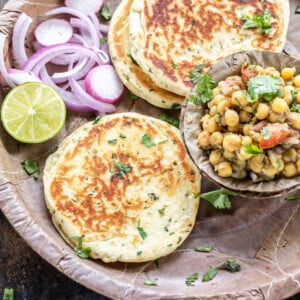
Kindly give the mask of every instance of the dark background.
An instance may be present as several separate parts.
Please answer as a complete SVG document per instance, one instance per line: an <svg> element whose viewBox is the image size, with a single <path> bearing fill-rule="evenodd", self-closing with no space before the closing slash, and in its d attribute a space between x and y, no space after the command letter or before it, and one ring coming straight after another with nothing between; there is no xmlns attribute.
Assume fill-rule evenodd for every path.
<svg viewBox="0 0 300 300"><path fill-rule="evenodd" d="M61 300L109 300L108 298L93 292L78 284L59 272L45 261L33 251L19 235L9 223L0 210L0 299L2 299L4 288L14 288L15 300L46 300L50 299ZM8 0L0 0L0 10L7 1ZM300 294L288 299L291 300L300 299Z"/></svg>

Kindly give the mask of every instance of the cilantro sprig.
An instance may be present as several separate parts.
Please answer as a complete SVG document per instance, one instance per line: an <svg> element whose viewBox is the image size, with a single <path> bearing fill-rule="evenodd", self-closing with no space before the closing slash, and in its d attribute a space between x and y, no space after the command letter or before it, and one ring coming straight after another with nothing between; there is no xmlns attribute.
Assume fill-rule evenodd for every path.
<svg viewBox="0 0 300 300"><path fill-rule="evenodd" d="M199 277L199 272L196 272L192 274L188 276L187 275L185 282L187 286L193 286L196 280L197 281Z"/></svg>
<svg viewBox="0 0 300 300"><path fill-rule="evenodd" d="M152 147L150 146L155 146L156 144L148 134L144 134L142 137L142 141L141 141L144 146L148 148Z"/></svg>
<svg viewBox="0 0 300 300"><path fill-rule="evenodd" d="M81 235L83 236L76 236L71 238L71 239L78 241L75 251L75 254L80 257L84 259L87 259L89 257L89 253L90 255L92 249L89 247L83 248L83 237L85 236Z"/></svg>
<svg viewBox="0 0 300 300"><path fill-rule="evenodd" d="M161 113L158 117L159 119L164 121L172 125L177 128L179 128L180 122L178 118L173 116L166 112Z"/></svg>
<svg viewBox="0 0 300 300"><path fill-rule="evenodd" d="M100 11L100 15L104 20L109 21L112 17L112 15L106 3L104 4L103 5Z"/></svg>
<svg viewBox="0 0 300 300"><path fill-rule="evenodd" d="M5 288L4 291L2 300L14 300L14 290L11 288Z"/></svg>
<svg viewBox="0 0 300 300"><path fill-rule="evenodd" d="M249 28L258 28L260 33L267 34L269 34L272 28L271 26L272 16L270 12L266 9L263 13L250 16L244 14L242 15L242 19L244 22L242 28L248 29Z"/></svg>
<svg viewBox="0 0 300 300"><path fill-rule="evenodd" d="M240 271L240 265L235 262L235 258L233 257L229 257L225 262L215 267L211 267L211 265L208 270L204 275L203 273L202 282L206 282L212 280L217 274L219 270L224 270L232 273Z"/></svg>
<svg viewBox="0 0 300 300"><path fill-rule="evenodd" d="M212 100L213 96L213 92L212 94L213 89L217 86L216 83L209 74L206 73L202 75L196 86L196 91L199 95L202 103L206 103Z"/></svg>
<svg viewBox="0 0 300 300"><path fill-rule="evenodd" d="M255 102L261 99L267 102L271 102L272 100L278 96L282 96L283 94L281 87L281 81L279 78L268 75L258 75L258 76L250 78L248 82L248 94L250 96L246 99L251 102Z"/></svg>
<svg viewBox="0 0 300 300"><path fill-rule="evenodd" d="M147 233L145 232L144 228L140 226L140 218L138 221L137 229L140 235L143 240L147 237Z"/></svg>
<svg viewBox="0 0 300 300"><path fill-rule="evenodd" d="M27 159L22 162L21 163L21 164L28 175L32 175L35 179L38 179L40 173L39 169L39 165L37 161L35 160L31 160Z"/></svg>
<svg viewBox="0 0 300 300"><path fill-rule="evenodd" d="M237 194L233 192L223 188L216 190L205 193L201 193L194 195L197 197L202 198L206 200L217 209L230 209L231 207L231 202L229 196L233 196Z"/></svg>
<svg viewBox="0 0 300 300"><path fill-rule="evenodd" d="M201 79L202 75L200 72L204 67L206 65L202 64L200 64L196 66L195 67L192 71L189 72L189 76L192 82L195 83L196 83Z"/></svg>

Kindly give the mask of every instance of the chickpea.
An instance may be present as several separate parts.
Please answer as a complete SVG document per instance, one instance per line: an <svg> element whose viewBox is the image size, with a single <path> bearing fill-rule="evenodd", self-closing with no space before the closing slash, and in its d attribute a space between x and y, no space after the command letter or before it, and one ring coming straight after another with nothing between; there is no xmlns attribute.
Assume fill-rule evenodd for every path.
<svg viewBox="0 0 300 300"><path fill-rule="evenodd" d="M242 139L242 145L252 144L252 138L249 136L243 136Z"/></svg>
<svg viewBox="0 0 300 300"><path fill-rule="evenodd" d="M218 110L217 105L213 105L212 108L211 106L209 112L210 116L215 116L217 114Z"/></svg>
<svg viewBox="0 0 300 300"><path fill-rule="evenodd" d="M272 123L280 122L280 121L282 118L281 114L276 113L272 111L271 111L269 115L268 120Z"/></svg>
<svg viewBox="0 0 300 300"><path fill-rule="evenodd" d="M202 131L198 136L198 143L201 148L205 148L209 146L210 146L210 133L207 131Z"/></svg>
<svg viewBox="0 0 300 300"><path fill-rule="evenodd" d="M277 170L277 172L281 172L283 170L284 166L284 162L280 154L275 153L275 151L271 150L269 150L268 153L269 160L273 167L275 167Z"/></svg>
<svg viewBox="0 0 300 300"><path fill-rule="evenodd" d="M212 92L213 97L217 97L215 96L220 94L220 91L218 87L215 87Z"/></svg>
<svg viewBox="0 0 300 300"><path fill-rule="evenodd" d="M280 98L276 97L278 98L276 98L272 101L271 106L272 110L276 113L280 113L279 114L284 112L288 110L289 110L288 104L287 103L284 99Z"/></svg>
<svg viewBox="0 0 300 300"><path fill-rule="evenodd" d="M223 147L225 151L229 151L232 152L240 149L241 145L241 137L239 135L235 134L232 133L225 136L223 140Z"/></svg>
<svg viewBox="0 0 300 300"><path fill-rule="evenodd" d="M249 159L248 163L251 170L256 173L260 173L262 170L263 166L263 162L265 158L265 155L261 154L259 155L253 156L253 157Z"/></svg>
<svg viewBox="0 0 300 300"><path fill-rule="evenodd" d="M297 158L297 151L293 148L291 148L287 150L283 153L283 158L284 162L295 162Z"/></svg>
<svg viewBox="0 0 300 300"><path fill-rule="evenodd" d="M222 148L223 142L223 136L221 132L217 131L215 132L213 132L210 137L210 143L212 147L218 149Z"/></svg>
<svg viewBox="0 0 300 300"><path fill-rule="evenodd" d="M263 76L264 75L268 75L276 77L280 77L280 72L273 67L268 67L266 68L262 71Z"/></svg>
<svg viewBox="0 0 300 300"><path fill-rule="evenodd" d="M300 92L298 91L296 95L296 101L299 105L300 103Z"/></svg>
<svg viewBox="0 0 300 300"><path fill-rule="evenodd" d="M262 173L266 176L270 178L272 178L276 175L277 171L277 168L275 167L271 164L268 164L262 168Z"/></svg>
<svg viewBox="0 0 300 300"><path fill-rule="evenodd" d="M257 110L255 116L260 120L266 119L268 117L270 110L270 108L268 104L264 103L259 103L257 107Z"/></svg>
<svg viewBox="0 0 300 300"><path fill-rule="evenodd" d="M296 175L297 171L296 164L292 163L293 162L289 162L287 163L286 163L282 172L282 174L286 177L292 177Z"/></svg>
<svg viewBox="0 0 300 300"><path fill-rule="evenodd" d="M298 76L297 74L294 78L293 82L294 86L299 87L300 87L300 73Z"/></svg>
<svg viewBox="0 0 300 300"><path fill-rule="evenodd" d="M293 98L292 95L292 91L295 91L294 87L290 85L288 85L283 87L283 94L284 94L283 98L286 102L288 105L292 102Z"/></svg>
<svg viewBox="0 0 300 300"><path fill-rule="evenodd" d="M209 118L204 121L206 122L203 122L202 126L203 130L207 131L211 133L219 130L219 126L217 122L214 117L209 117Z"/></svg>
<svg viewBox="0 0 300 300"><path fill-rule="evenodd" d="M246 98L244 93L243 92L239 90L232 93L231 100L232 105L237 106L241 108L248 105L249 103Z"/></svg>
<svg viewBox="0 0 300 300"><path fill-rule="evenodd" d="M226 100L226 97L225 96L221 94L217 94L212 100L211 102L216 105L218 105L221 101Z"/></svg>
<svg viewBox="0 0 300 300"><path fill-rule="evenodd" d="M236 126L232 127L228 126L227 130L230 132L235 133L239 133L241 128L240 124L239 124Z"/></svg>
<svg viewBox="0 0 300 300"><path fill-rule="evenodd" d="M250 136L250 133L253 129L253 125L251 124L245 124L243 127L243 132L244 136Z"/></svg>
<svg viewBox="0 0 300 300"><path fill-rule="evenodd" d="M220 164L220 162L222 158L222 154L220 150L214 150L210 153L209 158L209 162L213 165L217 165L219 162Z"/></svg>
<svg viewBox="0 0 300 300"><path fill-rule="evenodd" d="M296 162L297 172L300 173L300 157Z"/></svg>
<svg viewBox="0 0 300 300"><path fill-rule="evenodd" d="M246 123L250 122L251 118L251 114L248 112L244 110L241 110L239 114L239 116L240 122L245 123Z"/></svg>
<svg viewBox="0 0 300 300"><path fill-rule="evenodd" d="M296 112L292 112L288 115L287 119L288 121L291 125L293 127L296 129L300 129L300 114Z"/></svg>
<svg viewBox="0 0 300 300"><path fill-rule="evenodd" d="M294 76L296 72L296 68L294 67L285 67L287 68L283 68L281 72L281 77L285 80L289 80Z"/></svg>
<svg viewBox="0 0 300 300"><path fill-rule="evenodd" d="M229 150L224 150L223 153L224 158L225 158L230 161L234 160L236 159L236 155L235 152L227 151Z"/></svg>
<svg viewBox="0 0 300 300"><path fill-rule="evenodd" d="M230 104L231 104L229 100L227 99L223 100L221 100L218 104L217 106L218 110L219 113L223 114L228 107L229 109Z"/></svg>
<svg viewBox="0 0 300 300"><path fill-rule="evenodd" d="M230 177L232 174L232 167L230 163L226 161L219 163L217 167L218 175L222 177Z"/></svg>
<svg viewBox="0 0 300 300"><path fill-rule="evenodd" d="M239 115L236 111L231 109L227 109L225 113L225 121L228 126L233 127L237 126L239 123Z"/></svg>

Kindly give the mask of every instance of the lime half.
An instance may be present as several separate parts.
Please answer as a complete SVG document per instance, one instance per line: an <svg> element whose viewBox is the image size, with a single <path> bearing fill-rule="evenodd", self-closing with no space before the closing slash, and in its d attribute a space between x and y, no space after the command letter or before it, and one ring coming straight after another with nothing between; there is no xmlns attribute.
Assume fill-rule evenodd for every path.
<svg viewBox="0 0 300 300"><path fill-rule="evenodd" d="M3 102L1 109L1 117L2 123L6 131L15 139L24 143L39 143L44 142L52 138L60 132L64 125L66 117L66 107L63 100L57 92L47 84L39 82L28 82L15 87L8 93Z"/></svg>

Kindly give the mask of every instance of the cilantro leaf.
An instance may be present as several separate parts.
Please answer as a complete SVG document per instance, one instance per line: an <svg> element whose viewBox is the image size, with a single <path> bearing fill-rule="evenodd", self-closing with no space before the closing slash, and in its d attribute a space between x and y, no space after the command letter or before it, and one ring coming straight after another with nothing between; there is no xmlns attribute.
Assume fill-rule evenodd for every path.
<svg viewBox="0 0 300 300"><path fill-rule="evenodd" d="M129 99L134 100L138 99L139 97L132 92L133 91L128 90L128 95Z"/></svg>
<svg viewBox="0 0 300 300"><path fill-rule="evenodd" d="M208 271L204 274L202 278L202 282L206 282L213 279L213 278L217 275L218 269L213 267L209 267Z"/></svg>
<svg viewBox="0 0 300 300"><path fill-rule="evenodd" d="M28 175L32 175L35 179L38 179L40 173L39 168L38 162L35 160L31 160L27 159L21 163L24 169Z"/></svg>
<svg viewBox="0 0 300 300"><path fill-rule="evenodd" d="M199 273L197 272L195 273L194 273L188 276L187 277L185 281L186 285L189 286L193 286L195 281L198 280L199 276Z"/></svg>
<svg viewBox="0 0 300 300"><path fill-rule="evenodd" d="M206 200L216 208L219 209L230 209L231 207L231 203L229 197L231 195L233 196L237 194L235 193L223 188L216 190L201 194L195 195Z"/></svg>
<svg viewBox="0 0 300 300"><path fill-rule="evenodd" d="M300 14L300 5L297 5L295 9L295 14Z"/></svg>
<svg viewBox="0 0 300 300"><path fill-rule="evenodd" d="M243 146L244 150L246 154L255 155L262 153L263 153L263 150L256 145L252 144L247 144Z"/></svg>
<svg viewBox="0 0 300 300"><path fill-rule="evenodd" d="M295 195L291 196L288 196L284 199L289 201L294 200L299 200L300 199L300 195Z"/></svg>
<svg viewBox="0 0 300 300"><path fill-rule="evenodd" d="M248 82L248 93L252 100L257 101L261 97L264 101L268 102L272 101L275 97L282 95L281 84L281 80L278 78L267 75L258 75L258 76L250 78Z"/></svg>
<svg viewBox="0 0 300 300"><path fill-rule="evenodd" d="M145 277L144 284L146 285L153 286L157 286L157 283L151 279L147 277L146 279Z"/></svg>
<svg viewBox="0 0 300 300"><path fill-rule="evenodd" d="M103 5L100 11L100 15L104 20L109 21L111 19L112 15L106 3L104 4Z"/></svg>
<svg viewBox="0 0 300 300"><path fill-rule="evenodd" d="M196 83L201 79L202 75L203 74L199 73L204 67L204 64L200 64L196 66L195 67L192 71L189 72L189 76L192 82L195 83Z"/></svg>
<svg viewBox="0 0 300 300"><path fill-rule="evenodd" d="M14 290L11 288L6 288L5 287L3 296L2 300L14 300Z"/></svg>
<svg viewBox="0 0 300 300"><path fill-rule="evenodd" d="M197 96L193 94L190 94L188 97L188 101L192 102L196 105L200 105L201 103L201 99Z"/></svg>
<svg viewBox="0 0 300 300"><path fill-rule="evenodd" d="M100 120L102 117L103 116L98 115L93 122L92 125L94 125L98 124Z"/></svg>
<svg viewBox="0 0 300 300"><path fill-rule="evenodd" d="M76 236L71 238L71 239L78 241L75 251L75 254L80 257L84 259L86 259L88 258L91 251L91 248L89 247L83 249L82 245L84 236L83 235L81 236Z"/></svg>
<svg viewBox="0 0 300 300"><path fill-rule="evenodd" d="M145 232L143 227L140 227L140 219L139 219L137 227L137 229L140 235L143 240L147 237L147 233Z"/></svg>
<svg viewBox="0 0 300 300"><path fill-rule="evenodd" d="M216 86L216 82L212 79L210 75L206 74L203 74L198 82L196 87L196 91L199 95L202 103L206 103L212 100L213 94L212 95L212 91Z"/></svg>
<svg viewBox="0 0 300 300"><path fill-rule="evenodd" d="M103 37L101 38L100 39L100 45L103 45L107 43L107 38Z"/></svg>
<svg viewBox="0 0 300 300"><path fill-rule="evenodd" d="M150 148L151 146L155 146L156 145L155 143L148 134L144 134L142 138L142 143L145 147Z"/></svg>
<svg viewBox="0 0 300 300"><path fill-rule="evenodd" d="M272 16L270 12L266 9L263 13L254 15L251 17L246 15L242 15L242 20L245 21L242 27L243 28L247 29L250 28L258 28L260 33L266 34L270 33L271 29L271 18Z"/></svg>
<svg viewBox="0 0 300 300"><path fill-rule="evenodd" d="M179 120L179 119L165 112L161 113L158 117L159 119L164 121L172 125L177 128L179 128L180 121Z"/></svg>
<svg viewBox="0 0 300 300"><path fill-rule="evenodd" d="M193 249L197 252L210 252L214 249L213 248L212 246L198 246Z"/></svg>
<svg viewBox="0 0 300 300"><path fill-rule="evenodd" d="M240 271L240 265L236 263L235 262L235 258L233 257L229 257L224 263L217 267L219 271L220 270L224 270L234 273L232 272L236 272Z"/></svg>
<svg viewBox="0 0 300 300"><path fill-rule="evenodd" d="M292 112L295 112L300 113L300 104L294 104L296 103L292 104L290 107L290 111Z"/></svg>
<svg viewBox="0 0 300 300"><path fill-rule="evenodd" d="M132 170L132 167L128 165L126 165L123 163L117 160L116 159L113 163L114 165L117 169L116 174L119 179L124 179L124 175L125 175Z"/></svg>

